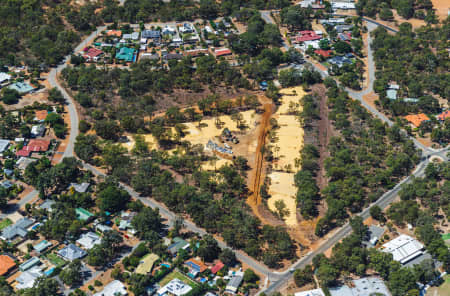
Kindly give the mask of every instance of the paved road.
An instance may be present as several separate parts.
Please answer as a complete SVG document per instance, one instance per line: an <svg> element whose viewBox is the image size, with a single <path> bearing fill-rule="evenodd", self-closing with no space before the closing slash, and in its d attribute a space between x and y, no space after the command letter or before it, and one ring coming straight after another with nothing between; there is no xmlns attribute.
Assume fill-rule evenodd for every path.
<svg viewBox="0 0 450 296"><path fill-rule="evenodd" d="M292 265L286 271L279 273L269 273L268 276L271 281L270 286L259 292L269 294L277 291L289 280L292 275L291 271L295 269L304 267L305 265L310 264L315 256L324 252L330 248L335 244L351 233L351 227L347 222L344 226L330 234L328 239L314 251L310 252ZM378 200L362 211L359 215L365 219L369 217L369 211L372 206L377 205L384 210L388 205L394 201L403 184L409 183L415 177L422 177L431 156L437 156L446 161L450 160L446 157L450 147L438 150L426 147L422 143L418 142L415 138L411 137L416 147L422 150L425 159L418 164L415 170L411 175L404 179L391 190L382 195ZM375 80L375 64L373 58L373 52L371 46L372 39L368 33L368 61L369 83L367 88L361 91L355 91L346 87L346 90L351 98L358 100L372 114L392 127L393 122L383 114L371 106L363 98L363 96L373 92L373 84ZM275 24L270 11L261 11L262 18L268 23ZM368 31L370 32L377 28L379 24L373 20L362 18L368 22ZM314 64L310 64L324 77L328 76L328 72L323 71ZM283 40L282 46L287 50L291 47ZM395 30L387 27L387 29L395 32Z"/></svg>

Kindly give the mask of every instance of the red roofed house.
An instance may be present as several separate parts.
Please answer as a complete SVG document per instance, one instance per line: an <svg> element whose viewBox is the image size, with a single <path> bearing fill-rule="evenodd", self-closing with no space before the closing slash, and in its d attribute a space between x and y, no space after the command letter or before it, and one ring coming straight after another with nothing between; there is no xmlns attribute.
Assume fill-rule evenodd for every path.
<svg viewBox="0 0 450 296"><path fill-rule="evenodd" d="M90 48L83 54L83 58L88 62L97 62L99 58L103 55L103 51L96 48Z"/></svg>
<svg viewBox="0 0 450 296"><path fill-rule="evenodd" d="M300 34L299 36L295 36L295 42L299 43L301 42L317 40L321 39L322 37L314 32L315 31L306 30L308 31L300 31L299 34Z"/></svg>
<svg viewBox="0 0 450 296"><path fill-rule="evenodd" d="M192 259L191 259L185 262L186 267L187 266L193 271L200 273L204 272L207 268L207 266L202 262L198 260Z"/></svg>
<svg viewBox="0 0 450 296"><path fill-rule="evenodd" d="M211 272L214 274L215 274L219 271L224 267L224 265L220 260L218 263L211 268Z"/></svg>
<svg viewBox="0 0 450 296"><path fill-rule="evenodd" d="M446 119L450 118L450 110L447 110L443 112L437 116L437 118L438 120L443 122L447 120Z"/></svg>
<svg viewBox="0 0 450 296"><path fill-rule="evenodd" d="M50 145L50 141L49 140L35 139L31 139L27 146L25 146L20 150L16 152L16 156L21 156L26 157L30 156L31 153L36 152L43 152L47 151Z"/></svg>
<svg viewBox="0 0 450 296"><path fill-rule="evenodd" d="M10 257L7 255L0 255L0 276L4 276L14 269L14 268L16 265L15 260Z"/></svg>
<svg viewBox="0 0 450 296"><path fill-rule="evenodd" d="M428 116L425 114L421 113L421 114L408 115L404 117L404 118L416 127L419 127L422 122L425 122L430 120Z"/></svg>
<svg viewBox="0 0 450 296"><path fill-rule="evenodd" d="M214 52L215 56L218 57L222 56L231 55L232 53L230 49L226 48L222 48L220 49L216 49Z"/></svg>
<svg viewBox="0 0 450 296"><path fill-rule="evenodd" d="M110 30L107 32L107 36L112 36L119 37L119 39L122 35L122 31L118 30Z"/></svg>
<svg viewBox="0 0 450 296"><path fill-rule="evenodd" d="M184 51L183 55L185 56L189 56L196 57L202 55L208 55L209 53L208 49L192 49L194 50L190 50Z"/></svg>
<svg viewBox="0 0 450 296"><path fill-rule="evenodd" d="M38 121L39 122L44 122L48 114L48 111L46 110L39 110L35 111L35 116L34 120Z"/></svg>
<svg viewBox="0 0 450 296"><path fill-rule="evenodd" d="M332 51L331 50L327 50L320 49L313 51L318 55L322 56L322 57L326 58L330 57Z"/></svg>

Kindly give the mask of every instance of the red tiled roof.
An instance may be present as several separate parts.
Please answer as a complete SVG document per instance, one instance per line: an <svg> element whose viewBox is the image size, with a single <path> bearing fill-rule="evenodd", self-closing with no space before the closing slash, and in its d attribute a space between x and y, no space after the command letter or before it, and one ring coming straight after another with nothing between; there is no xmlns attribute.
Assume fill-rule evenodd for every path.
<svg viewBox="0 0 450 296"><path fill-rule="evenodd" d="M221 56L228 55L232 54L231 50L227 48L221 48L223 49L218 49L214 52L216 56L216 57Z"/></svg>
<svg viewBox="0 0 450 296"><path fill-rule="evenodd" d="M33 152L44 152L48 150L50 143L51 142L47 140L35 139L31 139L27 146L25 146L20 150L16 152L16 156L20 156L27 157Z"/></svg>
<svg viewBox="0 0 450 296"><path fill-rule="evenodd" d="M219 271L224 267L224 265L220 260L218 263L211 268L211 272L214 274L215 274Z"/></svg>
<svg viewBox="0 0 450 296"><path fill-rule="evenodd" d="M300 36L296 36L295 39L296 42L301 42L308 41L317 40L321 39L321 36L317 35L314 31L300 31Z"/></svg>
<svg viewBox="0 0 450 296"><path fill-rule="evenodd" d="M320 49L313 51L317 54L322 56L326 58L330 57L330 55L332 51L331 50L327 50Z"/></svg>
<svg viewBox="0 0 450 296"><path fill-rule="evenodd" d="M189 260L184 263L188 265L189 265L189 263L196 265L200 270L198 271L203 272L207 269L207 266L202 262L198 260L192 259Z"/></svg>
<svg viewBox="0 0 450 296"><path fill-rule="evenodd" d="M438 115L438 120L443 121L444 121L449 118L450 118L450 110L447 110Z"/></svg>
<svg viewBox="0 0 450 296"><path fill-rule="evenodd" d="M98 56L104 53L103 52L103 51L96 48L89 48L84 55L85 56L90 57L88 58L93 58Z"/></svg>
<svg viewBox="0 0 450 296"><path fill-rule="evenodd" d="M430 120L428 116L426 114L420 113L422 114L409 115L405 116L405 119L414 125L414 126L419 127L421 123L425 121L429 121Z"/></svg>
<svg viewBox="0 0 450 296"><path fill-rule="evenodd" d="M0 276L2 276L6 274L13 268L14 268L16 264L14 260L10 257L6 255L0 255Z"/></svg>
<svg viewBox="0 0 450 296"><path fill-rule="evenodd" d="M48 112L47 110L37 110L39 111L35 111L35 116L37 120L41 121L45 120L46 116L47 118Z"/></svg>
<svg viewBox="0 0 450 296"><path fill-rule="evenodd" d="M192 50L188 50L183 53L184 56L191 56L195 57L201 54L207 54L209 53L208 49L196 49Z"/></svg>
<svg viewBox="0 0 450 296"><path fill-rule="evenodd" d="M48 140L36 139L32 139L28 144L28 146L32 146L39 147L41 151L47 151L50 145L50 141Z"/></svg>
<svg viewBox="0 0 450 296"><path fill-rule="evenodd" d="M112 36L121 37L122 35L122 31L118 30L111 30L107 32L107 36Z"/></svg>

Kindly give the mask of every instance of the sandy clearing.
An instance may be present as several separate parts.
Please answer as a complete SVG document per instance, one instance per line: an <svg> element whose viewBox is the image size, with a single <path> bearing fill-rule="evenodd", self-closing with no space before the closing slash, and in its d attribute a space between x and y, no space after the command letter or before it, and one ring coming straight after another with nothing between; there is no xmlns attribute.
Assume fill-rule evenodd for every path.
<svg viewBox="0 0 450 296"><path fill-rule="evenodd" d="M231 165L233 162L231 160L225 159L218 159L215 161L207 161L203 163L201 167L203 169L201 170L213 171L220 168L225 165Z"/></svg>
<svg viewBox="0 0 450 296"><path fill-rule="evenodd" d="M201 124L206 126L199 128L199 122L190 122L183 124L188 128L185 130L186 136L182 139L189 141L192 145L199 144L206 145L209 140L214 140L215 137L220 136L223 129L227 127L230 131L235 132L239 131L236 122L231 119L231 116L225 115L217 117L223 123L221 128L217 128L216 123L215 125L216 119L212 118L202 120ZM260 116L257 115L254 110L249 110L239 113L242 114L243 120L248 127L247 131L255 127Z"/></svg>
<svg viewBox="0 0 450 296"><path fill-rule="evenodd" d="M436 10L436 14L439 18L441 21L447 18L450 8L450 4L448 0L432 0L433 6Z"/></svg>
<svg viewBox="0 0 450 296"><path fill-rule="evenodd" d="M286 115L291 111L289 106L293 103L297 104L296 110L301 111L300 99L306 94L302 87L296 87L283 89L279 92L283 94L282 103L279 107L276 114L273 116L277 121L280 128L275 131L279 140L274 143L274 147L278 147L279 151L274 151L274 156L280 158L274 164L274 169L285 169L288 165L293 172L272 172L269 176L271 183L269 187L269 193L271 196L268 201L269 210L276 211L275 204L276 200L283 200L290 213L283 218L288 226L297 226L296 210L297 210L295 198L297 189L294 185L294 175L293 171L297 171L300 168L295 168L295 161L300 155L300 151L303 147L304 131L295 115Z"/></svg>
<svg viewBox="0 0 450 296"><path fill-rule="evenodd" d="M296 188L294 185L294 173L278 172L273 172L268 176L271 180L271 184L269 189L269 193L271 196L268 200L268 206L271 211L276 211L275 204L276 200L283 200L290 213L284 217L285 223L289 226L293 226L297 225L296 210L296 202L295 200Z"/></svg>

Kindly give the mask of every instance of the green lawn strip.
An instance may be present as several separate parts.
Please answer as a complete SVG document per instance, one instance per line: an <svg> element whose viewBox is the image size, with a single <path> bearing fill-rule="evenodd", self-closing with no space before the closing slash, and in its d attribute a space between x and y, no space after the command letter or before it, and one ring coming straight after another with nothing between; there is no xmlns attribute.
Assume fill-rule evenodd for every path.
<svg viewBox="0 0 450 296"><path fill-rule="evenodd" d="M159 283L161 287L165 286L167 283L176 278L184 282L193 288L198 284L195 282L187 276L178 271L173 271L173 272L164 277Z"/></svg>
<svg viewBox="0 0 450 296"><path fill-rule="evenodd" d="M58 267L59 267L63 266L66 262L55 254L53 253L51 253L46 256L51 263Z"/></svg>
<svg viewBox="0 0 450 296"><path fill-rule="evenodd" d="M444 278L444 283L440 286L439 286L438 290L439 296L450 296L450 275L446 275Z"/></svg>
<svg viewBox="0 0 450 296"><path fill-rule="evenodd" d="M8 226L12 224L13 224L11 220L8 218L5 219L1 221L0 222L0 230L2 230Z"/></svg>
<svg viewBox="0 0 450 296"><path fill-rule="evenodd" d="M446 233L448 234L443 234L442 237L443 240L447 240L450 239L450 233Z"/></svg>

